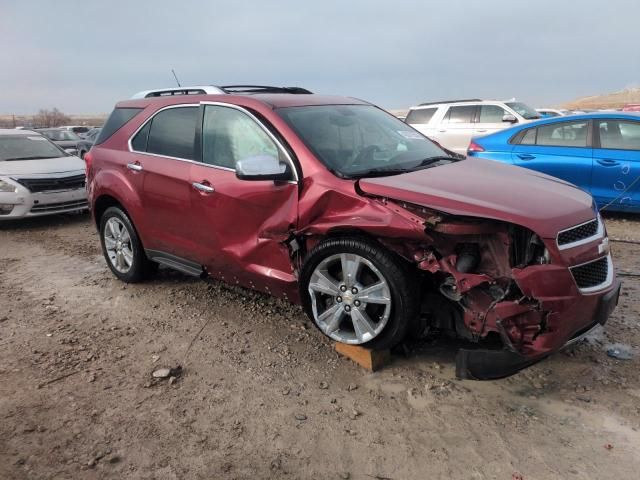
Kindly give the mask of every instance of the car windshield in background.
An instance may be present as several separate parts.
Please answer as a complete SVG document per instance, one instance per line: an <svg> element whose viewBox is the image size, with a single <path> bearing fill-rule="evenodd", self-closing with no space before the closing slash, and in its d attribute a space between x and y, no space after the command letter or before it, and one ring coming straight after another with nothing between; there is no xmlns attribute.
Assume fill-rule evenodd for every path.
<svg viewBox="0 0 640 480"><path fill-rule="evenodd" d="M511 108L524 118L528 120L538 119L542 118L539 112L525 104L520 102L506 102L506 105Z"/></svg>
<svg viewBox="0 0 640 480"><path fill-rule="evenodd" d="M0 161L29 160L55 158L66 156L66 154L45 138L39 135L32 135L0 136Z"/></svg>
<svg viewBox="0 0 640 480"><path fill-rule="evenodd" d="M390 175L433 166L454 161L443 149L403 122L376 107L367 105L323 105L319 106L287 107L278 109L279 114L323 163L330 170L340 176L352 178Z"/></svg>
<svg viewBox="0 0 640 480"><path fill-rule="evenodd" d="M48 138L53 141L78 141L82 139L73 132L64 130L43 130L38 132L42 134Z"/></svg>

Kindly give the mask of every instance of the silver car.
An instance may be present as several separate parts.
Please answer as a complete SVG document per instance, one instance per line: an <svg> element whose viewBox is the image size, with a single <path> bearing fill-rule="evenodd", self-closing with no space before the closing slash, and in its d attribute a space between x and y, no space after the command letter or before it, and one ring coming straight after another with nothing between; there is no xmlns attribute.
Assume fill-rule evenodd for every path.
<svg viewBox="0 0 640 480"><path fill-rule="evenodd" d="M85 185L85 164L83 160L68 154L45 137L32 131L9 129L0 129L0 221L4 220L86 210L88 206Z"/></svg>

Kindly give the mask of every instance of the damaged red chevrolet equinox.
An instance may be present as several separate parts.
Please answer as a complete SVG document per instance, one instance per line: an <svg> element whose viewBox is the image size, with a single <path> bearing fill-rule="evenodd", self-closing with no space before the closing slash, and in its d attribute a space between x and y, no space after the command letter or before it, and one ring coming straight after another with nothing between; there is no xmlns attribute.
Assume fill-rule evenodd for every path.
<svg viewBox="0 0 640 480"><path fill-rule="evenodd" d="M565 182L530 170L479 159L463 159L450 153L380 108L360 100L311 94L303 89L258 88L212 95L198 90L124 101L117 105L87 158L88 191L105 258L114 275L126 282L141 281L161 264L191 275L222 280L300 303L321 332L336 341L384 350L428 331L447 331L466 341L457 356L457 375L462 378L495 378L508 375L553 353L607 319L617 304L620 288L611 259L606 231L591 195Z"/></svg>

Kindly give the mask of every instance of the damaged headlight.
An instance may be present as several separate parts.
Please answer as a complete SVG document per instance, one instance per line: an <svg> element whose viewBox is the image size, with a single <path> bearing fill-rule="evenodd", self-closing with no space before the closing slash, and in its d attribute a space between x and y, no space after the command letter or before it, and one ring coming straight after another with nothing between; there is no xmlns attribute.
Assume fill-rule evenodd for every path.
<svg viewBox="0 0 640 480"><path fill-rule="evenodd" d="M535 233L523 227L516 226L512 231L511 260L512 266L520 268L531 265L542 264L547 264L551 263L551 256L542 239Z"/></svg>

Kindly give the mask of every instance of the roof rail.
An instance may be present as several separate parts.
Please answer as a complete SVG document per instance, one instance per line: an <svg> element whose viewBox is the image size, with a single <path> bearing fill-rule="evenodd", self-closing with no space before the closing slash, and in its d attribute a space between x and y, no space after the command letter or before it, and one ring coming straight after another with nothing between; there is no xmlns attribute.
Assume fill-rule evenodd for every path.
<svg viewBox="0 0 640 480"><path fill-rule="evenodd" d="M482 99L472 98L474 99L466 99L450 100L438 101L422 103L417 106L424 106L440 104L452 103L467 102L475 102L482 101Z"/></svg>
<svg viewBox="0 0 640 480"><path fill-rule="evenodd" d="M136 99L167 96L182 95L191 95L214 94L225 94L224 90L218 87L210 85L206 85L202 86L193 86L175 87L142 91L137 93L130 98Z"/></svg>
<svg viewBox="0 0 640 480"><path fill-rule="evenodd" d="M282 87L270 86L248 85L232 85L224 86L203 85L199 86L194 86L174 87L142 91L135 94L130 98L137 99L169 96L180 95L194 95L217 94L240 94L263 93L280 93L303 94L311 94L312 92L306 89L299 87Z"/></svg>
<svg viewBox="0 0 640 480"><path fill-rule="evenodd" d="M303 94L312 94L312 92L301 87L282 87L258 85L228 85L219 87L227 93L280 93Z"/></svg>

